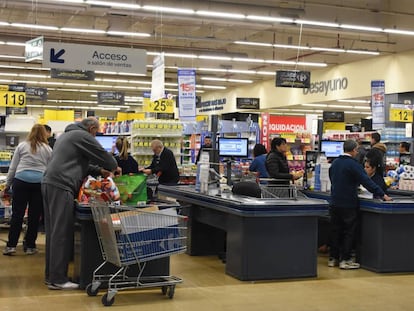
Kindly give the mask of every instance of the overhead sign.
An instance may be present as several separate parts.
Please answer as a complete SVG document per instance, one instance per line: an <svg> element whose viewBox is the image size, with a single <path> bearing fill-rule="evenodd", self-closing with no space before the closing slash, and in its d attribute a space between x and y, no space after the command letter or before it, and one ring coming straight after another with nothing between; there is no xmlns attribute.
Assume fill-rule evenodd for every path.
<svg viewBox="0 0 414 311"><path fill-rule="evenodd" d="M281 116L271 115L269 119L268 128L269 133L277 133L302 132L306 130L306 116Z"/></svg>
<svg viewBox="0 0 414 311"><path fill-rule="evenodd" d="M196 71L193 69L178 69L177 73L178 79L178 90L179 112L179 117L188 119L189 118L193 118L195 121L196 113Z"/></svg>
<svg viewBox="0 0 414 311"><path fill-rule="evenodd" d="M395 122L413 123L413 110L411 109L394 108L390 108L389 115L389 120Z"/></svg>
<svg viewBox="0 0 414 311"><path fill-rule="evenodd" d="M317 82L310 83L309 87L303 89L303 95L314 94L322 93L325 96L327 96L329 92L334 92L342 90L346 90L348 87L348 78L344 77L345 78L338 78L329 80L321 81L315 81Z"/></svg>
<svg viewBox="0 0 414 311"><path fill-rule="evenodd" d="M64 70L60 69L52 68L50 72L51 78L61 79L78 80L83 80L94 81L95 79L95 72L93 71L77 70Z"/></svg>
<svg viewBox="0 0 414 311"><path fill-rule="evenodd" d="M43 66L53 68L62 69L102 71L111 71L144 74L146 74L146 51L141 49L124 48L101 46L74 44L55 42L44 42L43 59Z"/></svg>
<svg viewBox="0 0 414 311"><path fill-rule="evenodd" d="M161 53L161 54L155 57L153 61L152 81L151 88L151 101L155 101L164 97L165 89L165 68L164 53Z"/></svg>
<svg viewBox="0 0 414 311"><path fill-rule="evenodd" d="M25 42L25 61L28 62L35 60L42 60L43 58L43 50L44 38L45 37L41 36L34 39Z"/></svg>
<svg viewBox="0 0 414 311"><path fill-rule="evenodd" d="M260 109L260 98L236 98L236 105L237 109Z"/></svg>
<svg viewBox="0 0 414 311"><path fill-rule="evenodd" d="M344 122L345 118L344 112L342 111L323 111L323 121L326 122Z"/></svg>
<svg viewBox="0 0 414 311"><path fill-rule="evenodd" d="M14 108L12 107L6 107L6 115L27 115L28 113L28 111L27 106L25 107Z"/></svg>
<svg viewBox="0 0 414 311"><path fill-rule="evenodd" d="M279 87L283 87L304 88L309 88L310 86L310 72L308 71L304 71L290 70L288 71L276 71L276 86Z"/></svg>
<svg viewBox="0 0 414 311"><path fill-rule="evenodd" d="M385 80L372 80L371 83L371 98L372 120L372 126L373 130L385 128Z"/></svg>
<svg viewBox="0 0 414 311"><path fill-rule="evenodd" d="M23 90L23 92L9 91L0 91L0 106L5 107L25 107L26 105L26 94Z"/></svg>
<svg viewBox="0 0 414 311"><path fill-rule="evenodd" d="M145 112L158 113L174 113L174 109L175 103L173 99L164 98L155 101L151 101L150 98L144 98L143 103L143 111Z"/></svg>
<svg viewBox="0 0 414 311"><path fill-rule="evenodd" d="M47 89L45 88L27 87L26 87L25 91L27 100L28 99L37 100L43 100L43 101L47 100Z"/></svg>
<svg viewBox="0 0 414 311"><path fill-rule="evenodd" d="M116 92L109 91L105 92L99 92L97 93L98 103L100 105L124 105L125 97L124 93L122 92Z"/></svg>

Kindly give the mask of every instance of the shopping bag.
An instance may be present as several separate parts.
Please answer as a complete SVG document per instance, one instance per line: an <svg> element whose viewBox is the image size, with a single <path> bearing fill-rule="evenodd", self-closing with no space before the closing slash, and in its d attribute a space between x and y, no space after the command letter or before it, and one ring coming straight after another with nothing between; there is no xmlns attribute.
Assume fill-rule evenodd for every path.
<svg viewBox="0 0 414 311"><path fill-rule="evenodd" d="M145 174L134 174L132 175L124 175L116 177L114 179L120 193L121 199L122 204L131 205L136 205L140 202L147 202L147 185L146 181L147 177Z"/></svg>

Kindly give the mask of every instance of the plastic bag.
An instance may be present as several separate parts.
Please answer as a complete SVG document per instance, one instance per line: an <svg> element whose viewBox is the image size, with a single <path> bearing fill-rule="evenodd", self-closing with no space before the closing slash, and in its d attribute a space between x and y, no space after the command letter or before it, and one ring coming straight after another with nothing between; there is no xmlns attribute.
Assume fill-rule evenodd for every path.
<svg viewBox="0 0 414 311"><path fill-rule="evenodd" d="M140 202L146 202L148 197L147 196L147 182L146 184L147 176L144 174L134 174L130 175L124 175L113 178L119 190L122 204L131 205L136 205Z"/></svg>

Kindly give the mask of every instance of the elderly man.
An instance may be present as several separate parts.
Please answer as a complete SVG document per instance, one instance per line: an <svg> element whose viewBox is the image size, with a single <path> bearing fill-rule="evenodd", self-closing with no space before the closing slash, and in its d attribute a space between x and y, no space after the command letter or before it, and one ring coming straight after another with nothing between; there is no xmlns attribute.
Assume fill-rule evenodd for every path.
<svg viewBox="0 0 414 311"><path fill-rule="evenodd" d="M78 288L78 284L69 281L67 275L68 265L72 255L74 227L74 200L78 193L84 178L89 175L99 175L108 176L111 171L117 170L117 162L99 143L95 138L100 123L94 117L85 119L78 123L67 126L64 133L57 139L51 160L47 168L42 181L42 192L44 203L46 243L46 257L45 282L50 289L61 289L65 290Z"/></svg>
<svg viewBox="0 0 414 311"><path fill-rule="evenodd" d="M174 185L178 183L179 179L179 174L174 154L170 149L166 148L160 140L153 140L151 143L151 148L154 154L153 159L151 165L141 171L147 175L154 174L159 176L158 180L160 184L169 185Z"/></svg>

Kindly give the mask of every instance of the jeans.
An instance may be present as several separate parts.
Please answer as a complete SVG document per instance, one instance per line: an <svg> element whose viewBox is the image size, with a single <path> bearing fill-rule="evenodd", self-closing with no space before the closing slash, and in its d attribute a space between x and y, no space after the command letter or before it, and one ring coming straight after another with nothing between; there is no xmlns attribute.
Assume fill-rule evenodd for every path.
<svg viewBox="0 0 414 311"><path fill-rule="evenodd" d="M27 230L25 238L25 248L36 248L36 242L40 215L43 208L43 203L41 191L41 183L30 183L22 181L18 179L14 179L12 188L13 192L12 199L13 199L12 206L12 215L9 232L7 247L16 247L18 242L26 209L28 206L28 217Z"/></svg>
<svg viewBox="0 0 414 311"><path fill-rule="evenodd" d="M356 237L359 219L359 208L343 208L331 206L330 210L331 224L331 234L330 257L339 260L351 260L351 253L354 246L355 239Z"/></svg>

